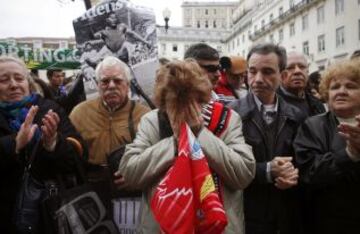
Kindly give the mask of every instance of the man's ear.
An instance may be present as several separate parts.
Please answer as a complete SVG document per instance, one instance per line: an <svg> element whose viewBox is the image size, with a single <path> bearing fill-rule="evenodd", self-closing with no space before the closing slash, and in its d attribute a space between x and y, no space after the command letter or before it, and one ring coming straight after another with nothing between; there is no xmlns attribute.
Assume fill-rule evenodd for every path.
<svg viewBox="0 0 360 234"><path fill-rule="evenodd" d="M281 73L281 81L280 79L281 83L282 84L285 80L285 78L286 80L289 74L287 70L283 70Z"/></svg>

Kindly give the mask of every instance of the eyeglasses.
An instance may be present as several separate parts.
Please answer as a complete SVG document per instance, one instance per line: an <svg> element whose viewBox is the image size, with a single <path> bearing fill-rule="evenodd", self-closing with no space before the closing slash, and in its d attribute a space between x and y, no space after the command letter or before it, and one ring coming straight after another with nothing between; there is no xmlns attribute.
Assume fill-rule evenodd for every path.
<svg viewBox="0 0 360 234"><path fill-rule="evenodd" d="M107 86L109 85L112 80L115 85L120 85L124 82L126 81L124 79L116 78L104 78L100 80L100 84L103 86Z"/></svg>
<svg viewBox="0 0 360 234"><path fill-rule="evenodd" d="M214 73L220 70L220 65L203 65L199 64L202 68L206 70L207 72Z"/></svg>

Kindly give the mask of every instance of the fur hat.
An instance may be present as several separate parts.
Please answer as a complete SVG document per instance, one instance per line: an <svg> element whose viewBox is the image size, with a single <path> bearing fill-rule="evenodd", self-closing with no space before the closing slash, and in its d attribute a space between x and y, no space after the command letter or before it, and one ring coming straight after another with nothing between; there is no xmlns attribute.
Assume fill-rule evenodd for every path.
<svg viewBox="0 0 360 234"><path fill-rule="evenodd" d="M237 74L245 72L247 68L247 64L246 60L242 57L238 56L231 56L229 57L231 62L230 72L233 74Z"/></svg>

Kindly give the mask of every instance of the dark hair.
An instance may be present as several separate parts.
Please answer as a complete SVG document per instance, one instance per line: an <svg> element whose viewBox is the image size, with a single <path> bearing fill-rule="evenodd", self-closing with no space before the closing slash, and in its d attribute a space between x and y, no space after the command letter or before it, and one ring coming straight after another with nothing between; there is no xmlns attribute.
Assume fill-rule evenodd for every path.
<svg viewBox="0 0 360 234"><path fill-rule="evenodd" d="M52 77L55 71L56 72L61 72L64 70L58 69L48 69L46 74L48 79L50 80Z"/></svg>
<svg viewBox="0 0 360 234"><path fill-rule="evenodd" d="M279 63L279 70L281 71L285 70L287 62L287 59L286 50L284 47L270 43L266 43L262 44L259 44L252 47L247 56L247 61L249 61L249 60L254 53L258 54L265 55L272 53L274 53L277 55Z"/></svg>
<svg viewBox="0 0 360 234"><path fill-rule="evenodd" d="M184 59L191 58L197 60L219 60L219 54L217 50L204 43L198 43L190 46L186 51L184 57Z"/></svg>
<svg viewBox="0 0 360 234"><path fill-rule="evenodd" d="M355 50L352 54L350 58L351 59L360 58L360 50Z"/></svg>

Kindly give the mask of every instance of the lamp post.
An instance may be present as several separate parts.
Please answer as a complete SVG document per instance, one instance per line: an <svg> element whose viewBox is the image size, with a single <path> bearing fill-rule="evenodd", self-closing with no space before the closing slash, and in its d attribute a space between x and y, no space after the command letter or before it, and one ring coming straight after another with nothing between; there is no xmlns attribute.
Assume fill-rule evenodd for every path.
<svg viewBox="0 0 360 234"><path fill-rule="evenodd" d="M169 27L169 24L168 23L171 15L171 11L167 8L165 8L162 13L165 21L165 31L166 33Z"/></svg>

